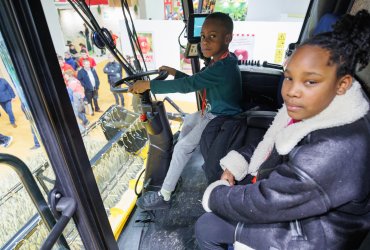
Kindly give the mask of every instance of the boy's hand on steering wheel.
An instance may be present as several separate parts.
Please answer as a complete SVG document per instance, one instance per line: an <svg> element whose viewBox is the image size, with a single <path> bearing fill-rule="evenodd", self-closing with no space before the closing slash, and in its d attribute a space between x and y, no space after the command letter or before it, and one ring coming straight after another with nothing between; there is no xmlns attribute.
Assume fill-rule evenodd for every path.
<svg viewBox="0 0 370 250"><path fill-rule="evenodd" d="M164 71L168 72L169 75L175 76L176 73L176 69L166 66L161 66L159 69L159 71Z"/></svg>
<svg viewBox="0 0 370 250"><path fill-rule="evenodd" d="M229 186L233 186L235 183L235 178L231 172L226 168L221 176L220 180L221 178L221 180L225 180L231 185Z"/></svg>
<svg viewBox="0 0 370 250"><path fill-rule="evenodd" d="M142 93L149 89L150 89L150 81L141 80L137 80L133 85L129 87L129 92L134 93L132 94L137 94Z"/></svg>

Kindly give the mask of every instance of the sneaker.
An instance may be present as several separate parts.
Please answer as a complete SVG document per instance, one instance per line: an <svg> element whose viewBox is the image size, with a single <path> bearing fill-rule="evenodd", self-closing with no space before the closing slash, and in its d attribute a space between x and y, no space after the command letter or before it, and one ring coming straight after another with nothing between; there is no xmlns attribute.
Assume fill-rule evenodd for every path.
<svg viewBox="0 0 370 250"><path fill-rule="evenodd" d="M13 128L16 128L17 126L15 123L13 124L11 124Z"/></svg>
<svg viewBox="0 0 370 250"><path fill-rule="evenodd" d="M30 150L34 150L40 148L40 146L38 146L34 145L34 146L30 148Z"/></svg>
<svg viewBox="0 0 370 250"><path fill-rule="evenodd" d="M99 110L95 110L95 112L103 112L100 108Z"/></svg>
<svg viewBox="0 0 370 250"><path fill-rule="evenodd" d="M144 193L137 201L136 203L138 207L144 210L154 210L165 209L169 209L171 205L171 200L167 201L164 200L163 197L159 191L157 192L153 191L149 191L149 192Z"/></svg>
<svg viewBox="0 0 370 250"><path fill-rule="evenodd" d="M9 136L8 139L3 145L5 148L9 147L13 139L13 137L11 136Z"/></svg>

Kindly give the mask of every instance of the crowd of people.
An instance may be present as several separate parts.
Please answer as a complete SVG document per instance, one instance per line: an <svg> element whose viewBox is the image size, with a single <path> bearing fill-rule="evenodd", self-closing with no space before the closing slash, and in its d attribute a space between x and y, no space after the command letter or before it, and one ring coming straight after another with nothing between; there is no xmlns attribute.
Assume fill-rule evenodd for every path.
<svg viewBox="0 0 370 250"><path fill-rule="evenodd" d="M72 43L68 41L67 45L70 48L64 53L64 57L59 55L57 56L68 94L81 131L84 131L90 123L87 116L94 116L96 112L99 113L103 112L98 103L100 82L99 76L96 70L97 63L93 57L89 55L87 48L82 44L80 52L77 51ZM16 119L13 110L12 101L16 97L16 93L6 79L0 77L0 105L9 119L10 124L13 128L17 128ZM108 88L117 81L121 79L123 74L122 67L111 54L108 54L108 61L104 66L103 73L107 75L108 85L103 87ZM13 141L13 137L9 135L0 134L0 146L9 147ZM116 93L112 92L116 105L124 106L124 97L122 93ZM33 138L34 144L30 149L36 149L40 147L34 128L31 125L31 130ZM25 105L21 102L21 108L28 120ZM5 113L0 112L0 116Z"/></svg>
<svg viewBox="0 0 370 250"><path fill-rule="evenodd" d="M97 64L94 58L90 56L86 48L82 47L78 54L74 53L74 48L73 44L69 43L69 51L66 51L64 57L58 56L59 63L74 111L79 121L80 130L84 130L90 123L85 115L94 116L96 112L100 113L102 111L99 105L99 90L101 81L97 72L96 67ZM109 87L114 83L122 78L123 73L122 71L122 67L110 53L108 56L108 61L105 65L103 71L107 76ZM113 96L114 96L116 105L124 106L124 97L122 93L116 93L112 92Z"/></svg>

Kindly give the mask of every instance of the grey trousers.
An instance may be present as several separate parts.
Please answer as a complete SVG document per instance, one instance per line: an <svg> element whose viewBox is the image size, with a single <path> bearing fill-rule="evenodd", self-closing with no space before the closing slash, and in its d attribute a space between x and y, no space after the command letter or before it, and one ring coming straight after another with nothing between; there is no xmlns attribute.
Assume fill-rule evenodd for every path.
<svg viewBox="0 0 370 250"><path fill-rule="evenodd" d="M210 113L205 113L202 117L201 110L185 117L183 125L180 133L178 142L175 146L167 175L162 186L162 189L172 192L174 191L177 183L185 166L188 162L197 146L199 145L201 135L207 124L216 116Z"/></svg>

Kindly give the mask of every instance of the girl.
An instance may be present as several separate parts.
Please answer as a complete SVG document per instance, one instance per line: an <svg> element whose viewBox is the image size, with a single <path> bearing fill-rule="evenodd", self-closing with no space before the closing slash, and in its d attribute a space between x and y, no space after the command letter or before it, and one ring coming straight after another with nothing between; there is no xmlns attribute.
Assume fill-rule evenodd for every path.
<svg viewBox="0 0 370 250"><path fill-rule="evenodd" d="M335 27L333 31L316 36L302 44L291 57L284 72L285 77L282 93L285 104L279 111L263 140L258 146L252 156L247 154L248 150L232 151L220 161L224 171L221 180L211 184L204 193L203 206L207 212L196 222L196 237L202 249L227 249L228 245L234 243L236 249L357 249L370 229L370 183L367 179L370 175L370 126L369 103L362 93L360 85L353 78L357 65L361 71L370 61L370 17L368 12L363 10L355 16L346 15ZM255 183L244 186L234 185L234 179L239 180L247 176L255 175Z"/></svg>

